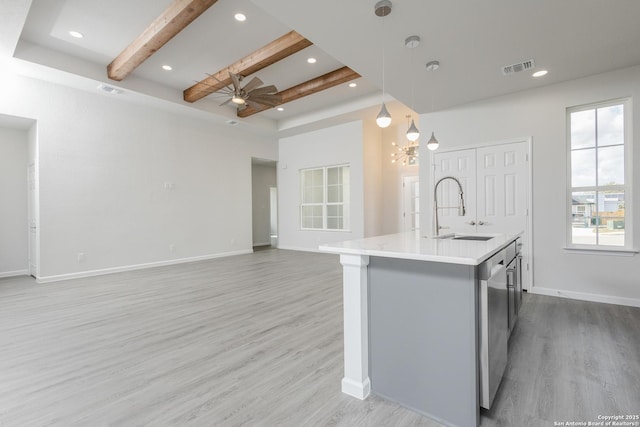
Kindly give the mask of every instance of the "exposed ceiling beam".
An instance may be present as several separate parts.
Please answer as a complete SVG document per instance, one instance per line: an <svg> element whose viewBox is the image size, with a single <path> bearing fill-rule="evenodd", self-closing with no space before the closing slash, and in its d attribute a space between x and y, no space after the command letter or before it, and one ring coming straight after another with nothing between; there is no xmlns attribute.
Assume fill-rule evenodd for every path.
<svg viewBox="0 0 640 427"><path fill-rule="evenodd" d="M355 79L360 77L360 75L348 67L345 66L316 78L302 83L277 93L283 98L279 105L296 100L338 85ZM238 117L247 117L262 111L272 108L267 105L259 109L248 107L238 111Z"/></svg>
<svg viewBox="0 0 640 427"><path fill-rule="evenodd" d="M231 84L231 80L228 73L230 72L244 76L248 76L293 54L313 44L295 31L292 31L279 38L234 63L199 82L183 91L183 99L188 102L195 102Z"/></svg>
<svg viewBox="0 0 640 427"><path fill-rule="evenodd" d="M218 0L176 0L157 18L126 48L108 65L107 70L108 77L113 80L120 81L127 77L130 73L210 7Z"/></svg>

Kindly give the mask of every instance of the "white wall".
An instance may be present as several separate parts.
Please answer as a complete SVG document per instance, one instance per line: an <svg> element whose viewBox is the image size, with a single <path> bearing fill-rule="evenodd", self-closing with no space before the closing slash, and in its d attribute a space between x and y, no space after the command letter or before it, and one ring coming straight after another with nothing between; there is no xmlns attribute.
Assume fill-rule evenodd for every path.
<svg viewBox="0 0 640 427"><path fill-rule="evenodd" d="M27 181L28 147L28 131L0 127L0 277L4 277L27 273L28 260Z"/></svg>
<svg viewBox="0 0 640 427"><path fill-rule="evenodd" d="M364 209L364 237L368 237L381 235L384 226L383 209L383 201L382 144L382 139L383 129L380 129L373 120L367 122L363 122L363 170L364 175L363 179L364 193L363 197Z"/></svg>
<svg viewBox="0 0 640 427"><path fill-rule="evenodd" d="M408 176L415 176L419 175L419 170L420 158L417 165L408 165L404 166L399 162L391 163L391 154L398 152L396 147L392 146L390 142L395 142L402 146L407 144L406 132L409 126L399 119L398 123L384 129L382 151L383 196L384 202L382 207L383 211L384 222L381 234L390 234L404 232L403 203L403 193L402 189L403 177ZM416 126L420 127L420 123L416 120ZM420 140L425 140L424 136ZM424 135L424 131L420 133Z"/></svg>
<svg viewBox="0 0 640 427"><path fill-rule="evenodd" d="M363 198L364 189L363 182L363 125L360 120L340 125L281 139L279 143L279 159L278 170L279 240L278 247L288 249L316 250L320 244L360 238L364 237ZM300 230L300 186L299 169L336 165L350 164L351 222L350 232L330 231L316 231Z"/></svg>
<svg viewBox="0 0 640 427"><path fill-rule="evenodd" d="M5 75L0 82L0 113L36 119L38 124L40 199L40 278L46 281L94 272L109 271L135 266L174 262L181 259L196 259L252 251L251 192L251 157L277 160L276 139L259 137L242 130L242 126L228 127L127 102L126 94L116 97L81 91L24 77ZM80 253L84 254L84 261L77 260Z"/></svg>
<svg viewBox="0 0 640 427"><path fill-rule="evenodd" d="M253 231L252 236L254 246L269 245L270 243L270 187L276 187L276 166L253 164L252 167L252 217Z"/></svg>
<svg viewBox="0 0 640 427"><path fill-rule="evenodd" d="M436 113L423 115L421 129L426 137L433 129L443 148L447 148L499 141L520 137L532 136L533 198L533 230L534 292L592 300L640 306L640 287L637 282L640 275L639 256L627 257L569 253L564 249L566 232L566 196L567 186L566 167L567 163L566 144L566 107L625 97L640 99L640 66L621 70L487 100ZM632 127L636 130L633 141L628 142L633 145L634 180L633 199L636 206L640 203L640 150L638 142L640 125L640 106L634 106ZM420 169L422 195L432 186L429 162L422 161ZM633 240L636 248L640 248L640 209L635 208L632 220L635 225ZM421 200L421 210L426 213L431 212L430 199L424 196ZM422 215L422 227L428 227L430 219L427 215ZM421 153L423 161L427 156L428 150L423 146Z"/></svg>

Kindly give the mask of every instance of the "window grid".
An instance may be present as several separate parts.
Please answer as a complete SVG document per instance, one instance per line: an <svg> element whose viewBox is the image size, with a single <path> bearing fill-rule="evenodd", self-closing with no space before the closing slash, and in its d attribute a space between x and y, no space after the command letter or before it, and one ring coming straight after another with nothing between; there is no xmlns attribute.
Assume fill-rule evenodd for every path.
<svg viewBox="0 0 640 427"><path fill-rule="evenodd" d="M348 231L348 174L349 166L337 166L325 167L300 170L301 182L301 195L300 226L302 230L329 231Z"/></svg>
<svg viewBox="0 0 640 427"><path fill-rule="evenodd" d="M587 106L568 109L569 187L568 195L569 211L568 235L567 239L569 247L630 248L631 244L630 224L628 222L631 217L628 203L631 193L628 176L630 176L628 157L630 155L625 142L629 141L628 111L630 107L630 100L619 100L614 102L594 104ZM574 125L573 118L580 115L593 121L592 143L578 140L574 148ZM601 182L604 178L601 172L605 167L612 168L610 163L607 167L607 155L615 157L615 148L622 152L620 160L615 163L619 178L608 182ZM584 168L584 164L579 166L575 164L584 163L590 153L592 165L593 182L581 182L582 177L576 176L574 169ZM616 124L612 119L610 124L605 116L607 110L620 109L619 117L622 123L617 126L619 130L616 135ZM584 237L586 231L579 228L580 220L585 228L592 229L595 240ZM601 127L606 134L607 128L614 136L608 140L601 141ZM586 116L587 111L593 115L593 119ZM609 173L609 179L616 174ZM604 112L601 119L599 112ZM615 138L620 138L617 144Z"/></svg>

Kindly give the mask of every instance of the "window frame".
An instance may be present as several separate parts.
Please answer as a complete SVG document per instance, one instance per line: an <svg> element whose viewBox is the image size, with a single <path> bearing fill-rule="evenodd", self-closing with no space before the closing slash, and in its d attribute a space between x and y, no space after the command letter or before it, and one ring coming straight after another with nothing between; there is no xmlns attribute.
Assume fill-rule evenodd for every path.
<svg viewBox="0 0 640 427"><path fill-rule="evenodd" d="M598 253L620 254L624 255L639 252L634 249L632 238L633 234L633 216L632 187L633 145L632 126L633 122L632 105L632 99L628 97L570 107L566 109L566 149L567 161L566 213L565 217L566 233L566 245L565 249L570 250ZM597 185L598 167L597 161L595 170L596 184L591 186L572 187L572 152L571 127L571 114L578 112L614 106L615 105L623 105L624 135L623 149L624 157L624 185ZM609 190L616 190L624 192L625 208L624 216L625 230L623 246L602 244L598 241L594 244L573 244L573 226L572 222L573 214L573 193L581 191L587 192L592 191L597 194ZM599 146L596 139L596 157ZM596 138L598 122L596 117Z"/></svg>
<svg viewBox="0 0 640 427"><path fill-rule="evenodd" d="M299 209L299 226L301 231L345 232L351 232L350 210L349 208L350 202L346 196L351 195L349 190L342 193L342 202L328 202L328 170L336 168L348 168L350 177L350 164L340 164L299 169L300 200ZM307 172L315 171L316 170L323 170L323 199L322 203L305 203L304 195L305 189L303 181L304 181L303 175ZM312 228L304 227L303 222L303 209L307 206L322 206L322 228ZM342 206L342 224L343 228L328 228L328 206ZM341 177L341 185L344 189L344 174ZM348 186L351 182L350 178Z"/></svg>

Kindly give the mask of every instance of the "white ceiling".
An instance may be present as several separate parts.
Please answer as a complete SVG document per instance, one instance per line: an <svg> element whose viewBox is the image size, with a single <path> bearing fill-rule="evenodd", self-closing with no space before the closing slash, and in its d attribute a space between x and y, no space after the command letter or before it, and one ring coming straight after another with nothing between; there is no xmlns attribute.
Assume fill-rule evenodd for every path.
<svg viewBox="0 0 640 427"><path fill-rule="evenodd" d="M137 69L122 83L107 81L106 66L167 7L171 0L33 0L16 55L41 64L180 103L182 91L210 73L216 72L293 29L312 41L314 45L255 74L267 84L274 84L281 90L345 65L362 75L354 89L345 84L284 105L285 111L270 110L257 114L264 121L283 123L343 104L359 105L355 99L378 100L382 83L382 42L386 58L386 89L389 94L420 113L629 66L640 64L640 24L640 0L465 0L396 0L391 14L383 19L374 14L375 0L300 0L220 0ZM503 77L500 67L531 58L535 59L536 69L549 69L547 77L534 79L528 71ZM218 115L233 117L231 106L219 107L207 99L196 103L193 107ZM416 34L422 38L421 45L412 50L404 48L405 37ZM434 73L426 73L425 62L434 59L441 61L441 69ZM232 17L238 10L248 15L245 23L236 22ZM85 37L79 41L67 35L69 30L81 31ZM311 55L319 61L312 66L305 61ZM163 64L172 65L173 72L160 69Z"/></svg>

